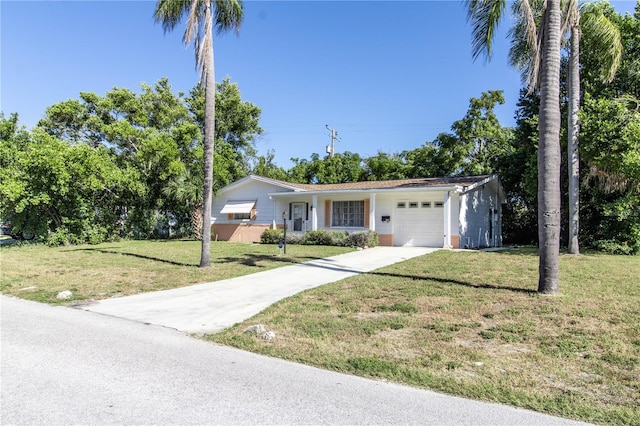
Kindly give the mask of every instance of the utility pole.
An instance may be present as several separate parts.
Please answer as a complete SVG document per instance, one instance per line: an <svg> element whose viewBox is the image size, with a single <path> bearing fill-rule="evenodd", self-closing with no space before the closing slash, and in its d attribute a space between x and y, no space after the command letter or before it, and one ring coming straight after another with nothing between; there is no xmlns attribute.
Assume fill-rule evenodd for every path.
<svg viewBox="0 0 640 426"><path fill-rule="evenodd" d="M330 130L331 144L326 147L326 152L330 154L330 157L333 157L335 152L334 148L335 144L335 141L339 141L338 136L337 138L338 133L335 129L331 129L327 124L326 126L327 130Z"/></svg>

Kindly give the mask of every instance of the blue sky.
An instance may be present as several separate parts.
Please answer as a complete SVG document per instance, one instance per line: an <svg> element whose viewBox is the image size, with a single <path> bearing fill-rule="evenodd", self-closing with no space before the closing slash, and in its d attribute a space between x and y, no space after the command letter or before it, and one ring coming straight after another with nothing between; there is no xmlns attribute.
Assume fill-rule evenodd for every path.
<svg viewBox="0 0 640 426"><path fill-rule="evenodd" d="M323 156L330 139L325 124L337 130L341 140L336 144L336 152L352 151L366 157L381 151L392 153L416 148L445 130L466 113L469 98L488 90L503 90L507 102L496 111L503 125L511 125L521 84L519 75L508 66L506 33L510 21L503 21L492 61L472 61L470 45L471 37L464 4L460 1L316 1L245 1L245 18L238 37L232 33L219 36L215 40L216 80L221 81L226 75L239 84L243 99L262 107L261 124L266 133L255 143L260 155L275 150L276 163L288 169L291 157L308 158L315 151ZM152 18L155 2L151 1L0 1L1 48L0 109L6 114L18 112L23 123L30 128L42 117L47 106L68 99L76 99L82 90L103 95L116 85L138 91L142 82L151 84L167 76L175 91L188 92L199 79L195 69L193 49L182 46L182 26L166 36ZM633 11L635 1L611 2L619 12Z"/></svg>

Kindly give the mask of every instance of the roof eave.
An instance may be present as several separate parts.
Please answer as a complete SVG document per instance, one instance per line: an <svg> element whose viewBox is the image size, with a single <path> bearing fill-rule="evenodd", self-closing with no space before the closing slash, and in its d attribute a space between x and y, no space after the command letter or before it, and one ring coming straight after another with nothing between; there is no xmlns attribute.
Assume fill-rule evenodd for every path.
<svg viewBox="0 0 640 426"><path fill-rule="evenodd" d="M305 192L305 190L301 188L295 186L289 185L281 181L271 179L256 175L249 175L220 189L220 193L226 192L244 184L251 180L265 183L297 192Z"/></svg>
<svg viewBox="0 0 640 426"><path fill-rule="evenodd" d="M446 186L435 186L423 187L401 188L376 188L356 189L322 190L317 190L313 191L311 190L295 192L282 192L268 193L269 197L284 197L298 195L302 194L307 195L325 195L338 194L361 193L397 192L422 192L427 191L431 192L436 191L450 191L461 192L462 187L455 185L450 185Z"/></svg>

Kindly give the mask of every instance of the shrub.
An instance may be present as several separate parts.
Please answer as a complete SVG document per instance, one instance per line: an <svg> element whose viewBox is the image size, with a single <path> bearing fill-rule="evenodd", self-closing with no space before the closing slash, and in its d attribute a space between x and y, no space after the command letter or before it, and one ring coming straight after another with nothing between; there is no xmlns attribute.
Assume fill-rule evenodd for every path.
<svg viewBox="0 0 640 426"><path fill-rule="evenodd" d="M303 235L287 232L287 244L324 245L354 247L373 247L378 245L378 234L373 231L368 231L356 232L349 234L345 232L332 231L328 230L318 230L314 231L308 231ZM284 239L284 233L282 229L266 229L261 235L260 240L262 244L277 244Z"/></svg>
<svg viewBox="0 0 640 426"><path fill-rule="evenodd" d="M66 227L59 227L53 232L49 234L46 240L46 244L53 247L56 246L77 244L79 242L76 236L69 231Z"/></svg>
<svg viewBox="0 0 640 426"><path fill-rule="evenodd" d="M344 246L361 247L374 247L378 245L378 233L374 231L368 230L370 231L354 232L348 235L344 242Z"/></svg>
<svg viewBox="0 0 640 426"><path fill-rule="evenodd" d="M338 246L343 245L344 241L347 236L346 232L340 232L325 230L317 230L315 231L307 231L302 239L302 244L311 245L321 245Z"/></svg>
<svg viewBox="0 0 640 426"><path fill-rule="evenodd" d="M288 232L286 238L287 245L288 244L302 244L303 238L303 236L296 234Z"/></svg>
<svg viewBox="0 0 640 426"><path fill-rule="evenodd" d="M637 254L639 248L632 245L630 245L626 242L620 242L614 239L608 240L599 240L594 242L594 246L597 250L602 251L608 254L617 255L630 255Z"/></svg>
<svg viewBox="0 0 640 426"><path fill-rule="evenodd" d="M262 244L277 244L283 240L284 236L284 231L281 229L267 229L261 234L261 238L260 240ZM296 234L291 233L287 232L287 244L303 244L303 237Z"/></svg>
<svg viewBox="0 0 640 426"><path fill-rule="evenodd" d="M260 240L262 244L276 244L283 240L283 230L279 229L265 229L261 235L261 239Z"/></svg>
<svg viewBox="0 0 640 426"><path fill-rule="evenodd" d="M90 244L98 244L107 241L108 237L107 229L105 227L101 227L97 225L93 225L87 228L84 232L83 239Z"/></svg>

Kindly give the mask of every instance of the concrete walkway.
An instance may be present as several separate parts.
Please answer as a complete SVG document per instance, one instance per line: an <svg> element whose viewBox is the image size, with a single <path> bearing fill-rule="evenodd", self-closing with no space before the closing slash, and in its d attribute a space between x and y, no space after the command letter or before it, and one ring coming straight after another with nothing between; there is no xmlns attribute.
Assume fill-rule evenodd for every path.
<svg viewBox="0 0 640 426"><path fill-rule="evenodd" d="M168 290L102 300L79 307L85 310L140 322L164 326L188 333L215 333L253 316L277 301L305 290L373 270L415 257L434 252L438 249L411 247L376 247L368 249L225 280Z"/></svg>

